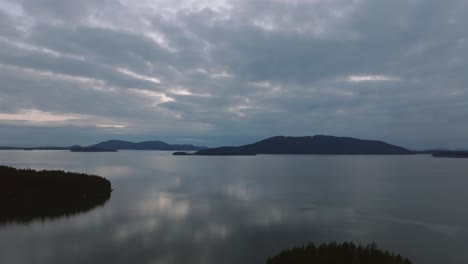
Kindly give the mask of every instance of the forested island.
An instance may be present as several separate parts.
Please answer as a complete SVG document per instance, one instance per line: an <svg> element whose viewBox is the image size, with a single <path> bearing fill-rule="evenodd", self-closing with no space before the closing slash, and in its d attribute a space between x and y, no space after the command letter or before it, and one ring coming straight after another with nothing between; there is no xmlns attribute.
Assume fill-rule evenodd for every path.
<svg viewBox="0 0 468 264"><path fill-rule="evenodd" d="M346 242L341 244L335 243L315 245L310 243L301 247L285 250L277 255L268 259L266 264L386 264L413 264L410 260L386 251L379 250L375 243L365 246L357 246L351 242L351 243Z"/></svg>
<svg viewBox="0 0 468 264"><path fill-rule="evenodd" d="M30 169L20 169L4 166L0 166L0 224L15 222L29 222L36 219L42 220L71 215L87 211L104 204L110 198L112 190L110 181L102 177L94 175L56 170L44 170L38 171Z"/></svg>

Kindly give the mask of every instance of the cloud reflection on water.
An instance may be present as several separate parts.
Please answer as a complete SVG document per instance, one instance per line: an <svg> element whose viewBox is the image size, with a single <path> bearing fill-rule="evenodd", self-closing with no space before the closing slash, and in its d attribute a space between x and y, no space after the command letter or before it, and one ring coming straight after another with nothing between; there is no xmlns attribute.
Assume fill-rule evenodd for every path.
<svg viewBox="0 0 468 264"><path fill-rule="evenodd" d="M116 174L112 181L114 190L112 199L104 208L73 218L42 224L36 223L24 228L17 227L0 230L0 258L2 264L19 263L174 263L260 263L285 248L301 244L310 240L317 243L335 240L366 243L374 240L383 248L400 253L422 263L447 263L463 264L464 253L447 258L443 252L454 250L461 253L467 234L462 231L457 233L451 228L466 227L461 221L468 216L462 211L456 211L459 220L449 214L438 215L429 209L440 202L423 194L440 189L439 165L424 157L313 157L261 156L249 158L215 157L176 157L136 152L120 152L115 155L83 156L80 162L67 161L70 165L89 171L100 171L105 175ZM466 167L462 163L458 166L447 166L444 176L462 182ZM452 202L464 192L448 193L444 201ZM425 216L428 223L441 224L442 230L436 226L421 224L419 217ZM423 172L428 184L423 186L417 185ZM432 251L426 259L427 248L437 248L442 251ZM33 154L21 153L23 161ZM49 166L54 165L52 156ZM458 186L450 186L455 191ZM426 244L420 245L422 239Z"/></svg>

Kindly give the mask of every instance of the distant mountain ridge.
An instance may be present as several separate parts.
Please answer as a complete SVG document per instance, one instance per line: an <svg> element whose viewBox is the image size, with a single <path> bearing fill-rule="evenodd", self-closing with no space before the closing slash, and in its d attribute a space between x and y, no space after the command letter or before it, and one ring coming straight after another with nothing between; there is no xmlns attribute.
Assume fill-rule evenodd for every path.
<svg viewBox="0 0 468 264"><path fill-rule="evenodd" d="M77 152L95 152L99 151L120 150L157 150L180 151L178 150L195 151L205 149L207 147L200 146L196 146L189 144L169 144L165 142L161 141L154 141L134 142L119 140L108 140L92 145L84 147L77 145L70 146L66 147L57 147L53 146L41 147L20 147L0 146L0 150L73 150Z"/></svg>
<svg viewBox="0 0 468 264"><path fill-rule="evenodd" d="M128 141L118 140L110 140L102 142L92 145L87 147L94 148L110 149L123 150L175 150L173 151L179 150L183 150L192 151L206 149L206 147L199 146L195 146L190 144L169 144L165 142L161 141L150 141L136 142L136 143Z"/></svg>
<svg viewBox="0 0 468 264"><path fill-rule="evenodd" d="M133 142L121 140L111 140L105 141L92 145L83 147L78 145L74 145L66 147L47 146L43 147L22 147L0 146L0 150L69 150L75 152L115 152L115 150L151 150L174 151L174 155L244 155L270 154L321 155L397 155L420 154L434 154L434 157L468 157L467 151L433 150L412 151L402 147L375 140L367 140L348 137L340 137L324 135L317 135L315 136L294 137L286 136L276 136L269 138L250 144L239 146L230 146L210 148L188 144L171 144L161 141L153 141ZM189 151L188 154L181 151Z"/></svg>
<svg viewBox="0 0 468 264"><path fill-rule="evenodd" d="M358 139L347 137L339 137L323 135L315 135L317 136L294 137L276 136L251 144L235 147L223 147L206 149L195 152L195 155L246 155L269 154L306 154L329 155L394 155L417 154L405 148L389 144L382 141Z"/></svg>

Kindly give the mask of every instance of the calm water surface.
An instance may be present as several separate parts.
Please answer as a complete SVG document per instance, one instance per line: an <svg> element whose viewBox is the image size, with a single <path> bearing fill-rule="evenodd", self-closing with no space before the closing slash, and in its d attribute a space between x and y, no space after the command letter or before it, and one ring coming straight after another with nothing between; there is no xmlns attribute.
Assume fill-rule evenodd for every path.
<svg viewBox="0 0 468 264"><path fill-rule="evenodd" d="M183 264L192 263L247 263L264 263L266 258L286 248L308 242L353 241L357 243L368 243L374 241L382 248L397 252L413 260L414 264L468 264L468 159L436 159L426 155L410 156L289 156L217 157L171 156L169 152L123 151L115 153L72 153L65 151L0 151L0 164L38 169L61 169L98 174L111 180L114 189L111 200L101 207L76 216L26 224L12 224L0 226L0 264L32 263L139 263Z"/></svg>

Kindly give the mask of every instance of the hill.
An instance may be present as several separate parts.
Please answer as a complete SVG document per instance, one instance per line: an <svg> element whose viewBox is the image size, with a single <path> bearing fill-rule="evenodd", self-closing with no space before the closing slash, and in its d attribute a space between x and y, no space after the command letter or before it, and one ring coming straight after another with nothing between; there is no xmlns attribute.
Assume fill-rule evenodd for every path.
<svg viewBox="0 0 468 264"><path fill-rule="evenodd" d="M273 137L251 144L235 147L224 147L201 150L195 153L195 155L246 155L269 154L306 154L329 155L394 155L415 154L407 149L380 141L358 139L347 137L339 137L320 135L315 136L295 137L289 137L279 136Z"/></svg>
<svg viewBox="0 0 468 264"><path fill-rule="evenodd" d="M150 141L138 142L136 143L127 141L119 140L110 140L108 141L101 142L97 144L89 146L87 147L94 148L106 149L127 150L176 150L174 151L181 150L200 150L205 149L205 147L190 145L192 144L170 144L160 141Z"/></svg>

